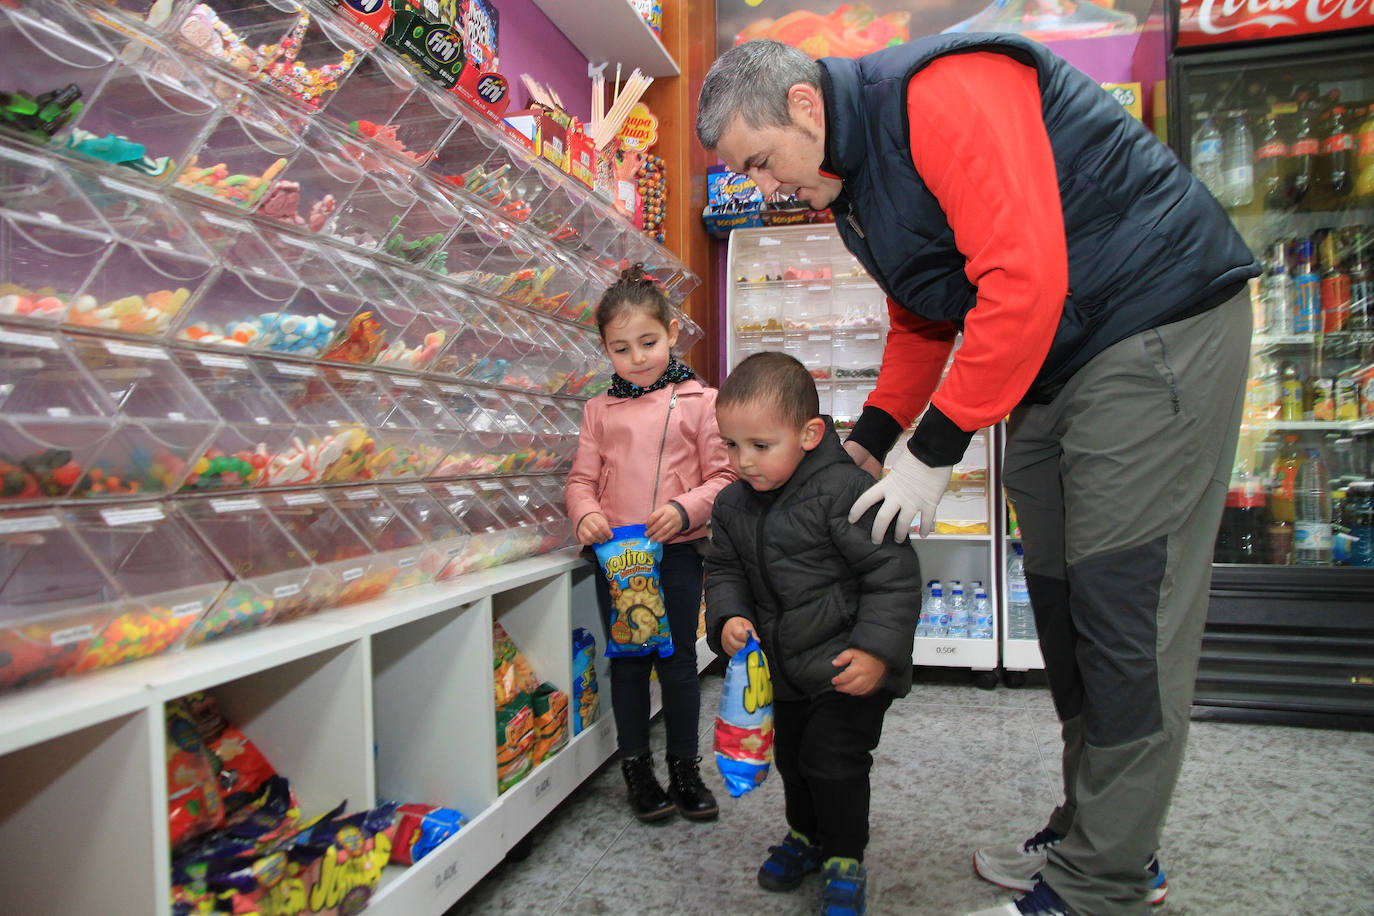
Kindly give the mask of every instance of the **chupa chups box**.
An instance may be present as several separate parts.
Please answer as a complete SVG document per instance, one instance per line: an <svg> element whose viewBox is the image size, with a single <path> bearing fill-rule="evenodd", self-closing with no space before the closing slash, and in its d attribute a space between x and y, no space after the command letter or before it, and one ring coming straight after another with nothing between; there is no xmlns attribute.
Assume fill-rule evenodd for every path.
<svg viewBox="0 0 1374 916"><path fill-rule="evenodd" d="M383 42L411 61L423 72L448 90L457 84L465 66L466 58L462 38L452 25L428 18L424 13L403 0L392 0L394 16L383 38Z"/></svg>

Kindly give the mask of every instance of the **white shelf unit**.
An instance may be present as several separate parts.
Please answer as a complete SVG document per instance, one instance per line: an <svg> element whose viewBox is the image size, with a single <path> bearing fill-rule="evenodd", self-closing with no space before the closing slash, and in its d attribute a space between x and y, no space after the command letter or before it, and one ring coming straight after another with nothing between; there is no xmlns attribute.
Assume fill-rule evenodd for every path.
<svg viewBox="0 0 1374 916"><path fill-rule="evenodd" d="M321 813L345 799L355 811L387 799L449 805L464 812L472 822L413 868L388 867L370 910L390 914L441 914L616 749L605 659L597 659L604 706L601 719L503 795L497 794L492 676L492 621L502 622L543 679L570 693L572 681L571 630L580 625L600 634L589 567L574 550L564 550L182 652L80 677L59 680L0 698L0 873L8 912L33 914L170 913L164 703L194 690L211 690L228 716L256 743L298 793L305 816Z"/></svg>
<svg viewBox="0 0 1374 916"><path fill-rule="evenodd" d="M1023 673L1030 670L1043 670L1045 666L1037 640L1017 639L1008 638L1007 631L1009 591L1004 585L999 588L997 603L998 611L996 617L997 639L1000 644L1002 667L1007 672ZM1012 537L1008 525L1007 501L1000 483L1006 440L1006 430L1004 425L999 429L996 441L999 505L997 524L997 540L1001 548L997 562L999 581L1005 584L1008 559L1012 553L1012 545L1020 539Z"/></svg>
<svg viewBox="0 0 1374 916"><path fill-rule="evenodd" d="M815 374L823 412L831 414L840 426L855 421L875 383L887 329L886 297L843 245L832 224L737 229L730 234L727 262L727 365L732 367L753 351L782 350L796 357ZM986 534L936 534L911 541L921 559L923 579L982 580L991 600L995 601L1002 581L995 549L996 517L1001 513L1002 497L989 456L993 454L991 430L981 430L975 437L940 508L939 518L985 522ZM962 667L989 673L998 667L998 640L915 638L914 662L919 665ZM981 487L961 475L983 470ZM904 438L888 454L904 447ZM922 594L913 594L912 601L921 602Z"/></svg>
<svg viewBox="0 0 1374 916"><path fill-rule="evenodd" d="M647 77L672 77L681 74L678 66L647 22L627 0L534 0L537 6L591 64L620 63L627 77L637 66Z"/></svg>

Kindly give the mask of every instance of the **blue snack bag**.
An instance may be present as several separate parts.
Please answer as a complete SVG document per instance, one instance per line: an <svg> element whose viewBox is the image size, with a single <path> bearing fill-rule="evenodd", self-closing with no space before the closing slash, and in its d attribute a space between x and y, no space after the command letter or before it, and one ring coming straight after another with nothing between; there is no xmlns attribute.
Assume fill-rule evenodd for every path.
<svg viewBox="0 0 1374 916"><path fill-rule="evenodd" d="M596 645L594 636L585 629L580 627L573 630L573 695L570 712L573 735L580 734L583 729L597 721L599 714L599 697L595 665Z"/></svg>
<svg viewBox="0 0 1374 916"><path fill-rule="evenodd" d="M660 588L659 565L662 554L662 544L647 539L644 524L612 528L612 539L595 546L596 554L609 584L611 608L606 656L641 656L657 651L660 657L670 657L674 650Z"/></svg>
<svg viewBox="0 0 1374 916"><path fill-rule="evenodd" d="M766 777L773 754L773 735L772 688L767 659L752 633L743 648L733 655L727 666L714 733L714 749L717 764L731 797L738 797L757 787Z"/></svg>

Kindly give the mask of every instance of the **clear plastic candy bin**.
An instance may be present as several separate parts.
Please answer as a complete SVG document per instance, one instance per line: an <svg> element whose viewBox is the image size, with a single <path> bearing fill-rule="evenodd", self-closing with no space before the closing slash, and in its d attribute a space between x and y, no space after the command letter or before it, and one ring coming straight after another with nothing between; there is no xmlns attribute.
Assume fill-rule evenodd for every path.
<svg viewBox="0 0 1374 916"><path fill-rule="evenodd" d="M333 390L321 373L320 367L260 357L254 362L264 383L297 420L297 432L288 449L273 456L263 470L263 486L280 487L354 481L365 467L371 441L366 428L357 415Z"/></svg>
<svg viewBox="0 0 1374 916"><path fill-rule="evenodd" d="M321 489L263 494L263 500L276 520L305 552L307 557L326 575L316 577L311 583L314 601L296 608L288 615L275 617L272 622L276 624L299 618L320 609L349 603L360 588L359 583L371 582L379 563L371 544L332 504Z"/></svg>
<svg viewBox="0 0 1374 916"><path fill-rule="evenodd" d="M96 25L62 3L6 3L0 9L0 91L11 97L0 123L0 130L21 136L33 143L64 142L115 67L117 50L110 46Z"/></svg>
<svg viewBox="0 0 1374 916"><path fill-rule="evenodd" d="M441 447L430 432L395 401L387 387L382 386L380 374L364 370L321 367L322 373L333 389L358 415L367 429L371 444L370 451L358 458L365 463L351 479L366 480L387 480L418 479L428 475L442 455Z"/></svg>
<svg viewBox="0 0 1374 916"><path fill-rule="evenodd" d="M423 539L424 545L418 560L419 574L435 581L448 569L453 558L461 554L469 538L469 533L424 484L407 483L383 487L383 495L397 511Z"/></svg>
<svg viewBox="0 0 1374 916"><path fill-rule="evenodd" d="M349 585L340 599L343 604L379 597L388 592L434 581L434 575L418 563L426 544L421 536L386 498L378 487L333 488L328 493L330 501L371 544L374 554L374 565L369 575Z"/></svg>
<svg viewBox="0 0 1374 916"><path fill-rule="evenodd" d="M132 505L106 506L85 505L69 507L64 514L67 523L128 599L82 654L74 670L79 672L107 667L165 652L180 644L187 632L213 604L228 582L228 573L179 518L168 514L160 503L141 503Z"/></svg>

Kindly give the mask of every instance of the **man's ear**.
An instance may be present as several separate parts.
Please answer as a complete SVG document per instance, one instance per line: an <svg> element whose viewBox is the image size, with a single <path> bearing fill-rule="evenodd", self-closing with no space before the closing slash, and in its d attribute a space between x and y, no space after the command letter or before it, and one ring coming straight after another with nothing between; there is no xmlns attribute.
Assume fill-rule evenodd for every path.
<svg viewBox="0 0 1374 916"><path fill-rule="evenodd" d="M824 128L824 104L820 89L805 83L795 83L788 89L788 99L789 109L793 116L794 123L799 121L803 125L817 129Z"/></svg>
<svg viewBox="0 0 1374 916"><path fill-rule="evenodd" d="M825 423L822 418L816 417L806 422L802 428L801 443L804 450L809 451L818 446L824 437L825 429Z"/></svg>

